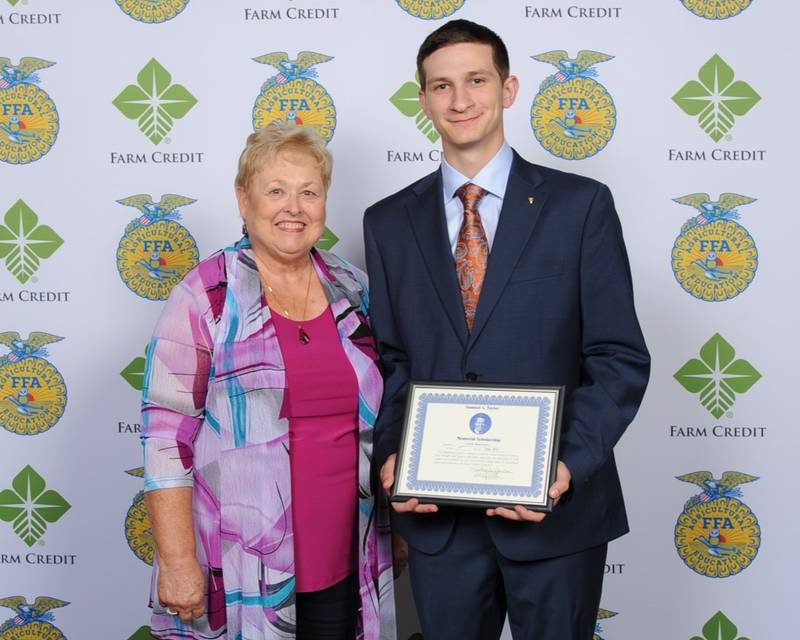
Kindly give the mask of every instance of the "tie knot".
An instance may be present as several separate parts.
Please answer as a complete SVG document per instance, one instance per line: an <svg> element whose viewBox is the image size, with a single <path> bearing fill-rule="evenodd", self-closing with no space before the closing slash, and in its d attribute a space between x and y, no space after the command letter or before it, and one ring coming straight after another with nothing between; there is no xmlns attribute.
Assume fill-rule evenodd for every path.
<svg viewBox="0 0 800 640"><path fill-rule="evenodd" d="M465 211L474 211L477 207L480 201L487 195L488 191L473 183L466 183L460 187L456 192L456 194L463 204Z"/></svg>

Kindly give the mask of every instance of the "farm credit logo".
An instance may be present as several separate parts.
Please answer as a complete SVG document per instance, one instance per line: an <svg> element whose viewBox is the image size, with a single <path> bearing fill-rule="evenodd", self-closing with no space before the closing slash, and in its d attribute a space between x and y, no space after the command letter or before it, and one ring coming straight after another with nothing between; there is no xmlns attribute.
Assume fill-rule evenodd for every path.
<svg viewBox="0 0 800 640"><path fill-rule="evenodd" d="M761 96L746 82L734 79L734 71L720 56L715 54L698 71L698 80L689 80L672 98L676 105L688 115L697 116L699 127L709 135L714 142L718 142L731 131L737 118L745 115L761 100Z"/></svg>
<svg viewBox="0 0 800 640"><path fill-rule="evenodd" d="M418 74L416 74L413 82L409 81L403 84L390 98L390 102L405 116L410 118L414 118L416 126L420 133L432 143L436 143L441 137L434 127L433 123L426 115L423 110L419 100L420 87Z"/></svg>
<svg viewBox="0 0 800 640"><path fill-rule="evenodd" d="M702 628L702 636L693 636L690 640L748 640L750 638L740 637L738 627L723 613L719 611L711 617Z"/></svg>
<svg viewBox="0 0 800 640"><path fill-rule="evenodd" d="M138 356L131 360L119 374L131 387L137 391L142 391L146 362L147 353L149 349L149 344L145 347L144 356Z"/></svg>
<svg viewBox="0 0 800 640"><path fill-rule="evenodd" d="M112 102L122 114L129 119L135 119L141 132L156 145L162 141L172 129L176 120L181 119L197 104L196 98L182 85L172 83L172 75L154 57L142 68L137 77L137 84L129 84Z"/></svg>
<svg viewBox="0 0 800 640"><path fill-rule="evenodd" d="M761 374L746 360L736 358L736 351L720 334L716 334L700 348L700 359L693 358L686 362L680 370L674 374L675 379L689 392L698 394L701 403L715 418L719 418L732 407L736 400L737 394L744 394L761 378Z"/></svg>
<svg viewBox="0 0 800 640"><path fill-rule="evenodd" d="M12 479L12 488L0 491L0 520L10 523L15 533L30 547L40 540L46 531L48 525L56 522L72 507L56 490L46 489L45 480L28 464Z"/></svg>
<svg viewBox="0 0 800 640"><path fill-rule="evenodd" d="M42 261L50 257L63 243L62 239L49 225L40 225L38 216L21 198L7 211L0 227L0 258L4 258L6 270L22 284L26 284L38 270Z"/></svg>

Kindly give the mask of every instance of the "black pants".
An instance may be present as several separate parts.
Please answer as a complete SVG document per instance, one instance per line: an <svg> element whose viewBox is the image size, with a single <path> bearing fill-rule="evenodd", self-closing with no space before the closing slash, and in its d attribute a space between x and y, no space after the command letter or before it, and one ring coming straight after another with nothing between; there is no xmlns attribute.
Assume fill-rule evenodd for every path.
<svg viewBox="0 0 800 640"><path fill-rule="evenodd" d="M318 591L296 593L297 640L354 640L356 631L356 621L359 604L358 581L356 573L328 588Z"/></svg>
<svg viewBox="0 0 800 640"><path fill-rule="evenodd" d="M486 516L479 510L461 510L452 537L443 550L435 555L424 554L410 547L409 567L413 593L425 640L497 640L500 636L507 613L512 635L515 640L592 640L600 599L607 544L566 556L526 562L514 561L503 557L496 548L486 527Z"/></svg>

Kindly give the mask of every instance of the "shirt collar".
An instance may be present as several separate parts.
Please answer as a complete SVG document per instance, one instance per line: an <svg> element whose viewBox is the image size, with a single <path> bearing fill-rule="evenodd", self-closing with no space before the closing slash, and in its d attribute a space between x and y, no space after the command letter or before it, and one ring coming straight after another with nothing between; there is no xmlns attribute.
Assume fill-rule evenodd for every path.
<svg viewBox="0 0 800 640"><path fill-rule="evenodd" d="M493 195L501 199L504 197L513 158L513 153L509 145L505 142L496 154L478 173L474 178L470 179L451 166L442 155L442 169L443 189L446 203L455 197L456 190L466 183L471 182L481 187Z"/></svg>

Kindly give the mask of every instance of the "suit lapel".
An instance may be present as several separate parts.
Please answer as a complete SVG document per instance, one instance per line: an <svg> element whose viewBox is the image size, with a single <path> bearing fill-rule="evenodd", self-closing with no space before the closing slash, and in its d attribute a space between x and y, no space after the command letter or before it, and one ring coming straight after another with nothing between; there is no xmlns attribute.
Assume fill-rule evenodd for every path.
<svg viewBox="0 0 800 640"><path fill-rule="evenodd" d="M495 236L489 258L486 275L479 301L472 331L469 337L468 350L475 343L503 292L511 274L529 240L548 195L542 185L543 179L534 166L526 162L515 153Z"/></svg>
<svg viewBox="0 0 800 640"><path fill-rule="evenodd" d="M466 344L468 336L466 322L452 253L447 232L443 200L441 170L430 176L430 180L423 180L415 190L418 198L407 205L407 215L433 284L447 316L462 344Z"/></svg>

